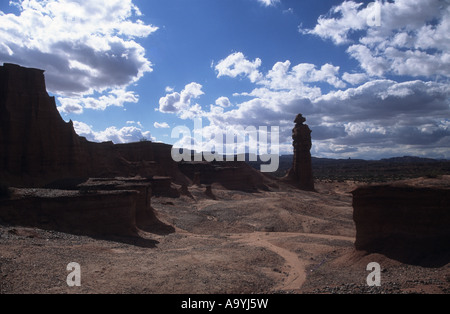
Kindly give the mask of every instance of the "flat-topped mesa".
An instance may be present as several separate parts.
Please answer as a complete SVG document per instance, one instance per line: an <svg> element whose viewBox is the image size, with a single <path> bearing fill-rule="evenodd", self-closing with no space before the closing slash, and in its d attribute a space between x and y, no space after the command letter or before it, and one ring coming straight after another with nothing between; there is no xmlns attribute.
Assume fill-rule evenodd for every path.
<svg viewBox="0 0 450 314"><path fill-rule="evenodd" d="M26 90L30 94L47 94L44 76L44 70L37 69L31 68L24 68L18 65L6 63L0 68L1 77L0 75L0 88L2 91L22 91Z"/></svg>
<svg viewBox="0 0 450 314"><path fill-rule="evenodd" d="M295 120L295 126L292 133L294 152L293 165L288 174L288 178L296 183L301 190L314 191L315 189L312 168L312 161L310 152L312 145L311 134L312 132L307 124L303 123L307 121L300 113Z"/></svg>
<svg viewBox="0 0 450 314"><path fill-rule="evenodd" d="M71 122L67 123L62 119L56 107L55 99L47 94L43 70L26 68L11 64L0 65L0 170L4 179L12 182L27 181L32 177L39 178L45 175L51 177L62 169L68 170L70 166L82 160L82 156L78 153L80 144L79 139L74 130Z"/></svg>

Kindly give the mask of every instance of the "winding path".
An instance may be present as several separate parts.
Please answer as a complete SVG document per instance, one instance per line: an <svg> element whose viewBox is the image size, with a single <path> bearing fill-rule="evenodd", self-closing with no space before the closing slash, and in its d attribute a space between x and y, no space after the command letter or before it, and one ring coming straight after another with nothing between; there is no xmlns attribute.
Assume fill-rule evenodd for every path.
<svg viewBox="0 0 450 314"><path fill-rule="evenodd" d="M281 290L286 291L299 290L307 280L306 267L308 266L308 262L300 259L296 253L271 243L271 241L294 236L306 236L308 237L341 240L348 241L354 241L354 238L342 236L323 235L317 234L295 233L271 233L269 234L261 232L257 232L253 233L236 235L236 240L241 243L253 246L263 247L279 255L285 260L285 264L288 268L287 272L288 276L283 282L274 288L275 292Z"/></svg>

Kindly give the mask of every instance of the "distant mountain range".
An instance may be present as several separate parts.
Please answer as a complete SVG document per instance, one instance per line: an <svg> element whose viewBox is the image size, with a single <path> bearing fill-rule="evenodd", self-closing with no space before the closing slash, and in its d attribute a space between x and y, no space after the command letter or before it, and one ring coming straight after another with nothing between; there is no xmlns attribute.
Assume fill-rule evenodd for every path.
<svg viewBox="0 0 450 314"><path fill-rule="evenodd" d="M346 159L312 158L313 173L316 180L351 180L367 182L379 182L397 180L418 177L434 177L446 174L450 175L450 160L445 160L426 158L411 156L405 156L403 157L397 157L378 160ZM278 177L283 177L292 166L293 155L284 155L280 157L280 166L278 172L271 174ZM252 166L259 169L261 162L247 162Z"/></svg>
<svg viewBox="0 0 450 314"><path fill-rule="evenodd" d="M442 159L436 159L426 158L411 156L406 156L402 157L396 157L385 159L381 159L381 161L388 162L393 162L406 163L425 162L423 163L430 162L437 162L448 161L450 160Z"/></svg>

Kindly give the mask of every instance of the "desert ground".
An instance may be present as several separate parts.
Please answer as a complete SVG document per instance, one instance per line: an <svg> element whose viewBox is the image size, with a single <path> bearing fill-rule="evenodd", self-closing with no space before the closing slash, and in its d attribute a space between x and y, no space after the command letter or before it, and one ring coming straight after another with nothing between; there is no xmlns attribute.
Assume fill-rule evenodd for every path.
<svg viewBox="0 0 450 314"><path fill-rule="evenodd" d="M379 254L354 251L355 232L351 191L358 185L353 182L324 182L316 182L316 192L306 192L287 186L271 187L270 191L248 193L226 190L217 184L212 186L213 195L206 195L204 186L189 186L189 193L178 198L152 198L152 204L161 222L152 233L141 232L140 238L96 238L0 224L0 294L7 294L272 294L290 294L421 293L446 294L450 292L450 264L428 267L402 263ZM371 261L381 264L381 287L368 287L366 280L369 273L366 268ZM81 287L69 287L65 281L68 275L67 264L75 262L81 266Z"/></svg>

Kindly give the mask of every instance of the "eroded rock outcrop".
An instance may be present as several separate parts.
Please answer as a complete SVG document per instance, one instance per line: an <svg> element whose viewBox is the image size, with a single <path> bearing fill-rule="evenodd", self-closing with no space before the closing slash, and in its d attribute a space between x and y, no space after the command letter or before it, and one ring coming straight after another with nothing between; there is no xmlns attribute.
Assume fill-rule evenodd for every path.
<svg viewBox="0 0 450 314"><path fill-rule="evenodd" d="M312 146L311 131L308 125L304 124L306 120L300 113L295 120L295 126L293 130L293 136L292 134L294 151L293 165L288 174L288 179L295 182L298 187L303 190L311 191L315 190L312 168L312 160L310 151Z"/></svg>
<svg viewBox="0 0 450 314"><path fill-rule="evenodd" d="M11 186L18 188L13 197L2 197L0 201L0 219L9 224L38 227L74 233L93 235L136 235L138 228L153 232L155 225L159 230L163 224L159 222L151 206L150 199L153 194L165 195L173 192L171 185L172 180L187 181L171 157L171 145L147 142L117 145L111 142L101 143L92 143L76 134L72 122L66 123L59 114L54 98L49 96L46 90L44 70L26 68L11 64L4 64L0 69L0 183L6 187ZM144 179L135 179L139 176Z"/></svg>
<svg viewBox="0 0 450 314"><path fill-rule="evenodd" d="M208 185L217 184L228 190L236 190L248 192L255 192L259 190L269 190L270 187L275 187L276 183L271 179L254 169L245 162L234 161L228 162L222 161L224 162L181 162L179 165L180 170L185 176L191 180L192 184L197 185Z"/></svg>
<svg viewBox="0 0 450 314"><path fill-rule="evenodd" d="M0 221L13 225L51 230L75 234L94 236L138 236L138 231L136 224L136 211L139 192L135 191L99 191L95 193L81 193L77 191L68 191L40 189L14 189L12 198L0 200Z"/></svg>
<svg viewBox="0 0 450 314"><path fill-rule="evenodd" d="M76 174L72 165L83 163L80 140L74 131L72 124L63 121L56 108L55 99L48 95L45 88L44 71L36 69L26 69L15 65L5 64L0 70L0 171L4 180L11 184L30 183L35 181L40 181L40 177L54 178L60 175L62 169L66 170L66 175L86 175L85 170L80 168Z"/></svg>
<svg viewBox="0 0 450 314"><path fill-rule="evenodd" d="M11 64L4 64L0 69L0 168L1 180L10 186L23 187L43 187L56 181L60 182L86 179L90 177L101 177L134 176L139 175L143 177L162 176L168 176L183 183L185 178L179 171L177 165L171 158L171 145L147 142L115 145L111 142L103 143L92 143L76 134L71 121L67 123L61 118L56 106L55 99L49 96L46 90L44 74L44 70L25 68Z"/></svg>
<svg viewBox="0 0 450 314"><path fill-rule="evenodd" d="M255 191L259 188L266 188L262 175L244 163L200 164L195 166L191 177L179 170L187 168L174 162L171 156L172 145L147 142L115 145L111 142L93 143L76 134L72 122L65 122L58 112L54 98L47 94L43 70L26 68L11 64L4 64L0 69L0 181L1 186L0 219L9 224L38 227L74 233L93 235L105 234L112 235L135 235L139 229L152 232L170 233L174 229L160 222L151 206L150 197L155 196L179 197L180 193L173 183L186 186L196 179L210 184L218 182L226 188ZM9 186L16 187L14 197L9 197Z"/></svg>
<svg viewBox="0 0 450 314"><path fill-rule="evenodd" d="M354 219L357 232L355 245L356 249L384 253L400 259L421 258L430 254L445 254L449 252L450 248L450 176L445 176L439 179L416 179L387 184L383 184L360 187L353 192Z"/></svg>

